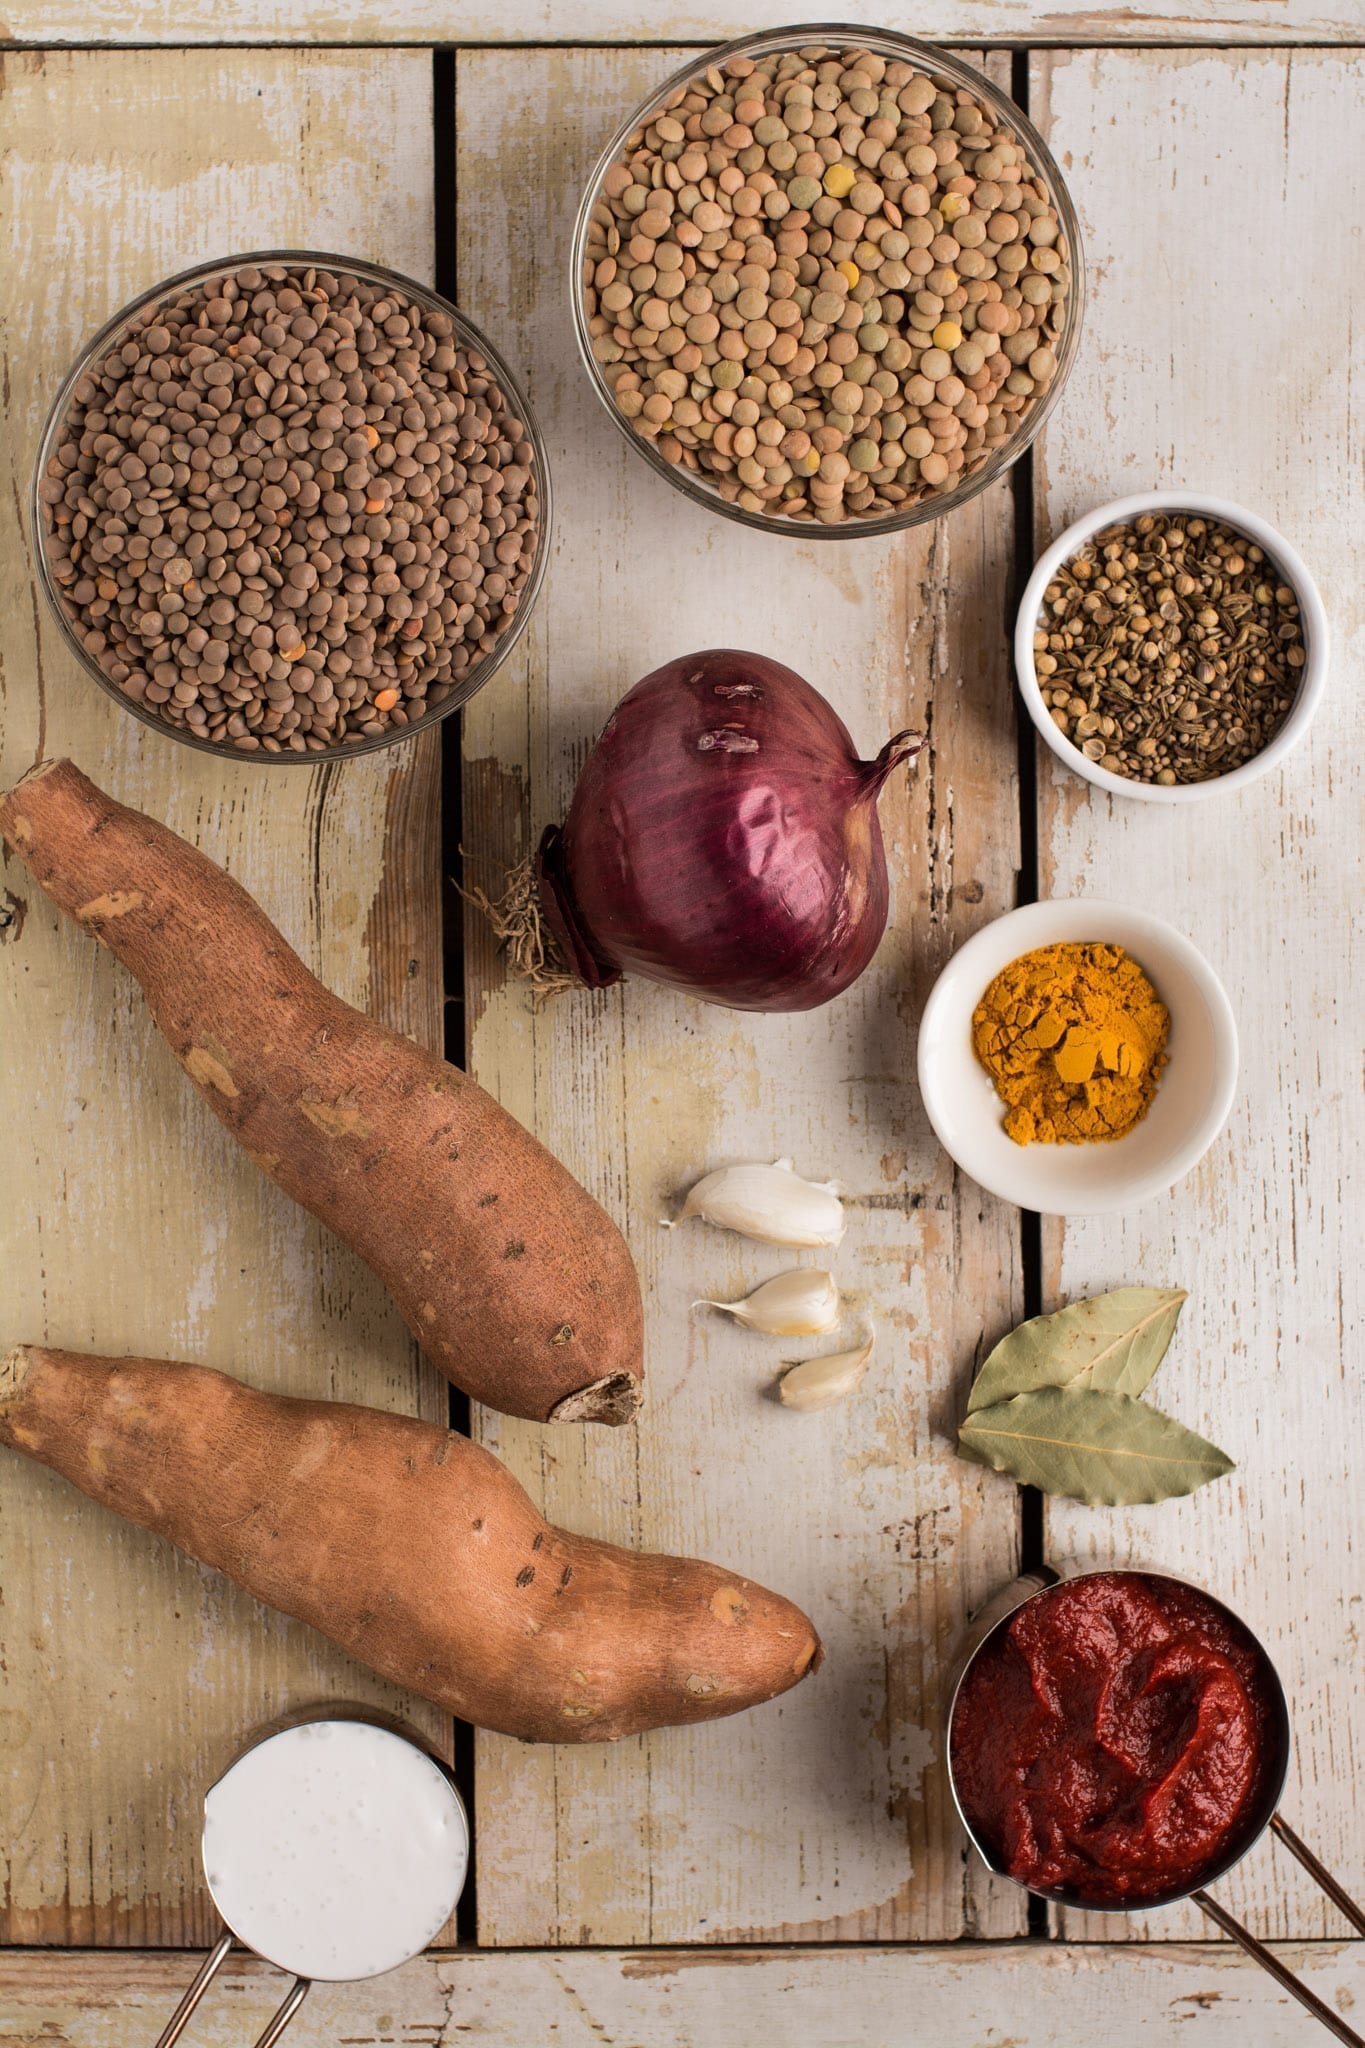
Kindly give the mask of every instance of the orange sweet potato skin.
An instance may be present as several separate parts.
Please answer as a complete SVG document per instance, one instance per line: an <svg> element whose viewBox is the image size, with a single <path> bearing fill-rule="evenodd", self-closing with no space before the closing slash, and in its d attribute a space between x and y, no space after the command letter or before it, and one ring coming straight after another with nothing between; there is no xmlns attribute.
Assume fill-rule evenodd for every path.
<svg viewBox="0 0 1365 2048"><path fill-rule="evenodd" d="M627 1246L607 1214L536 1139L463 1073L342 1002L315 978L241 886L167 827L112 800L67 760L40 765L0 799L0 831L56 905L127 964L144 989L154 1019L200 1094L266 1174L346 1241L383 1281L424 1350L455 1384L489 1407L532 1419L626 1421L638 1406L644 1332L639 1286Z"/></svg>
<svg viewBox="0 0 1365 2048"><path fill-rule="evenodd" d="M534 1741L605 1741L659 1726L708 1720L752 1706L791 1687L820 1661L820 1645L810 1621L788 1600L706 1562L625 1551L551 1527L491 1453L434 1425L358 1407L265 1395L208 1368L137 1358L117 1360L21 1345L0 1361L0 1441L49 1466L103 1505L168 1539L277 1609L312 1624L370 1668L482 1727Z"/></svg>

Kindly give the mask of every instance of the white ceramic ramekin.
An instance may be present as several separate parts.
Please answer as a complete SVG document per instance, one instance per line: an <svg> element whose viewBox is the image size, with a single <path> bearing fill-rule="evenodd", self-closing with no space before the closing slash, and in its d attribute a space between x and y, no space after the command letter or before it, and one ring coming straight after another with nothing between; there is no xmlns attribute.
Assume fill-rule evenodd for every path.
<svg viewBox="0 0 1365 2048"><path fill-rule="evenodd" d="M1236 1090L1239 1042L1231 1006L1214 969L1188 938L1149 912L1109 902L1074 897L1024 906L995 920L968 940L947 963L932 991L921 1021L917 1059L919 1088L934 1133L956 1164L982 1188L1019 1207L1055 1216L1126 1211L1162 1193L1197 1164L1227 1122ZM1004 1131L1005 1109L972 1047L972 1014L994 976L1019 955L1056 943L1094 941L1122 946L1148 975L1170 1014L1169 1058L1147 1115L1122 1139L1075 1144L1016 1144Z"/></svg>
<svg viewBox="0 0 1365 2048"><path fill-rule="evenodd" d="M1174 490L1138 494L1107 503L1073 523L1039 558L1022 596L1015 627L1015 664L1019 689L1034 724L1050 748L1068 768L1110 793L1142 801L1183 804L1241 788L1280 764L1305 733L1316 712L1325 685L1329 659L1329 635L1326 615L1316 584L1302 559L1278 531L1257 515L1229 501L1188 491ZM1307 654L1296 697L1282 727L1259 753L1239 767L1203 782L1167 786L1118 776L1092 761L1059 730L1043 700L1035 667L1033 641L1045 592L1059 566L1101 530L1148 513L1188 513L1229 525L1259 545L1298 599Z"/></svg>

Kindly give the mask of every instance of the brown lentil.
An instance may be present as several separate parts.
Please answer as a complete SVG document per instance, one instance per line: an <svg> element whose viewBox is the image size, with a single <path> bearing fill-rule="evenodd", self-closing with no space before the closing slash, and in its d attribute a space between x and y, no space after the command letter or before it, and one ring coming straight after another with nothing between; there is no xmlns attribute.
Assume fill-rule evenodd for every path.
<svg viewBox="0 0 1365 2048"><path fill-rule="evenodd" d="M151 303L120 331L80 381L39 490L48 562L77 639L121 692L169 725L241 751L317 752L415 723L450 694L510 626L539 547L539 497L532 443L483 355L456 342L450 318L371 281L319 269L245 265Z"/></svg>
<svg viewBox="0 0 1365 2048"><path fill-rule="evenodd" d="M1118 776L1167 786L1208 781L1242 766L1265 748L1290 712L1306 656L1298 602L1258 546L1228 526L1193 516L1154 514L1104 529L1061 567L1047 586L1034 643L1035 671L1053 722L1084 754Z"/></svg>
<svg viewBox="0 0 1365 2048"><path fill-rule="evenodd" d="M1067 305L1070 257L1054 201L1017 140L975 96L866 49L811 46L699 70L636 132L603 179L590 214L583 279L591 351L624 419L666 459L715 484L720 496L751 512L827 523L888 514L978 471L1016 432L1026 412L1055 379ZM741 453L724 426L738 415L731 393L755 405L753 424L773 417L812 445L797 456L779 442L772 462ZM654 275L664 254L685 289L669 300L654 295L640 270L621 275L627 257Z"/></svg>

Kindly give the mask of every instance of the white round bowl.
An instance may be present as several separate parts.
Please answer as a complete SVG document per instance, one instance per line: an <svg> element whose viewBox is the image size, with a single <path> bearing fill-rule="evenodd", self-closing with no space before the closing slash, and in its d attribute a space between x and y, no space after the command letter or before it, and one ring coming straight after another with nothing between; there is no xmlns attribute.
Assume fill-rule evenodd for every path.
<svg viewBox="0 0 1365 2048"><path fill-rule="evenodd" d="M1027 905L996 920L959 948L935 982L921 1021L917 1059L919 1088L935 1135L957 1165L985 1190L1022 1208L1057 1215L1104 1213L1131 1208L1166 1190L1198 1163L1226 1122L1236 1090L1239 1045L1232 1010L1217 975L1192 943L1164 921L1146 912L1113 903L1078 898ZM1004 1133L1005 1107L972 1049L972 1014L994 976L1020 955L1054 943L1088 941L1122 945L1146 972L1170 1014L1169 1056L1147 1116L1124 1138L1077 1144L1017 1144Z"/></svg>
<svg viewBox="0 0 1365 2048"><path fill-rule="evenodd" d="M1113 500L1075 522L1059 536L1037 561L1021 599L1015 626L1015 666L1019 689L1036 728L1059 759L1076 773L1113 794L1144 801L1183 804L1238 789L1279 765L1303 736L1314 717L1324 689L1330 657L1327 617L1316 584L1302 559L1279 532L1255 514L1229 501L1188 491L1156 491ZM1185 512L1227 524L1259 545L1298 598L1306 655L1298 690L1284 723L1264 749L1240 767L1202 782L1166 786L1119 776L1093 762L1058 729L1042 697L1034 661L1033 638L1047 587L1060 565L1102 529L1151 513Z"/></svg>

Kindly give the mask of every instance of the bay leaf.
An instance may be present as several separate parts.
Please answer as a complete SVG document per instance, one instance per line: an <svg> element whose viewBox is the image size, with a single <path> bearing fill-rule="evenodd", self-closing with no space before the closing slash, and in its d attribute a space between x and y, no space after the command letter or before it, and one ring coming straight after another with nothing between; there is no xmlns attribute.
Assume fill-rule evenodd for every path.
<svg viewBox="0 0 1365 2048"><path fill-rule="evenodd" d="M1165 1354L1187 1294L1186 1290L1126 1287L1071 1304L1051 1314L1030 1319L1011 1332L988 1354L969 1396L968 1415L1014 1396L1052 1386L1083 1386L1137 1396L1147 1386Z"/></svg>
<svg viewBox="0 0 1365 2048"><path fill-rule="evenodd" d="M1047 1493L1110 1506L1150 1503L1190 1492L1233 1469L1233 1462L1220 1450L1146 1402L1124 1393L1080 1387L1052 1387L1018 1395L968 1415L960 1431L960 1443L993 1468Z"/></svg>

